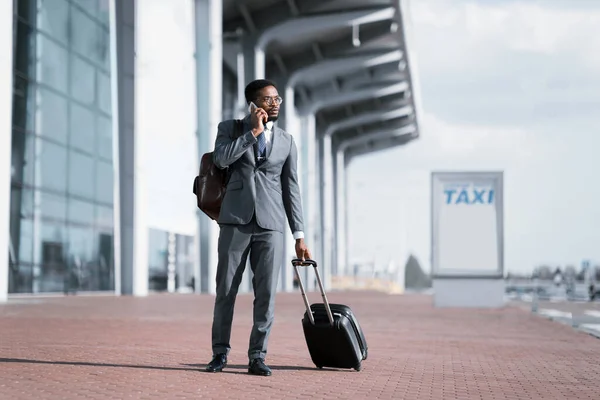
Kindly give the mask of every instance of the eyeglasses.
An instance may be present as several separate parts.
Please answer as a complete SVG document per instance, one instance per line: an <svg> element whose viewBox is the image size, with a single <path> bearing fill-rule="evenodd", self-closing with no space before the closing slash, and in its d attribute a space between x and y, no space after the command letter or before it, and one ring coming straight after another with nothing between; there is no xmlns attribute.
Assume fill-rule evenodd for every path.
<svg viewBox="0 0 600 400"><path fill-rule="evenodd" d="M280 105L283 101L283 99L279 96L275 96L277 97L263 97L259 99L268 106L270 106L275 105L273 104Z"/></svg>

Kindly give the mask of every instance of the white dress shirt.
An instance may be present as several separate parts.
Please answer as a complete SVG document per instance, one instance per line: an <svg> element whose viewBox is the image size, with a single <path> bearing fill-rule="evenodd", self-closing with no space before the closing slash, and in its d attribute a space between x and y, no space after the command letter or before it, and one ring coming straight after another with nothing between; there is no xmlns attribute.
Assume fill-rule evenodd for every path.
<svg viewBox="0 0 600 400"><path fill-rule="evenodd" d="M272 137L273 121L268 121L265 125L265 129L263 132L264 136L265 134L266 150L267 154L269 154L272 146ZM304 238L304 232L302 231L297 231L293 233L293 236L296 241L297 240L303 238Z"/></svg>

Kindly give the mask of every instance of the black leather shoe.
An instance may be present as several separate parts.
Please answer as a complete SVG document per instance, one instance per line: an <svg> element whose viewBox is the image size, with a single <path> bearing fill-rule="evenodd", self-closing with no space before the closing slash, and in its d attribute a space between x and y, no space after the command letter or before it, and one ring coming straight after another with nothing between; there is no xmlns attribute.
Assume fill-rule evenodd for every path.
<svg viewBox="0 0 600 400"><path fill-rule="evenodd" d="M272 372L270 368L265 364L263 359L259 358L257 358L250 361L248 371L249 374L264 376L270 376Z"/></svg>
<svg viewBox="0 0 600 400"><path fill-rule="evenodd" d="M228 355L220 353L222 354L216 354L208 365L207 364L206 371L209 372L221 372L227 365L227 356Z"/></svg>

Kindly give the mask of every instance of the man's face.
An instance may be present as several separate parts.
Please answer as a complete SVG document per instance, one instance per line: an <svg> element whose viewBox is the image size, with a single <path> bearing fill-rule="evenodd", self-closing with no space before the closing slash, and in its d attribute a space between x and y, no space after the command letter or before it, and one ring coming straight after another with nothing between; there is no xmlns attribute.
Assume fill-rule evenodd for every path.
<svg viewBox="0 0 600 400"><path fill-rule="evenodd" d="M255 102L258 108L262 108L266 111L269 117L269 121L275 121L278 119L281 101L281 96L280 98L276 88L272 86L268 86L258 91Z"/></svg>

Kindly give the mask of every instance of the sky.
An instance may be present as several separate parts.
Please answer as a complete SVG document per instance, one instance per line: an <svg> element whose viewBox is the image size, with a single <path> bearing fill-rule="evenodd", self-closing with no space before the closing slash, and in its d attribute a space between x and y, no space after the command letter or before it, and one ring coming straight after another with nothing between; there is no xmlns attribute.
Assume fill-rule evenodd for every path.
<svg viewBox="0 0 600 400"><path fill-rule="evenodd" d="M349 166L349 260L403 263L409 253L415 255L426 270L430 270L430 173L435 170L503 170L505 182L505 271L526 272L541 264L579 266L583 258L600 262L600 170L594 157L600 146L600 25L600 2L589 0L411 0L410 11L414 59L419 76L421 137L411 144L355 159ZM146 177L148 221L151 226L194 235L196 208L191 190L197 163L194 135L196 106L192 1L186 0L142 0L139 5L138 68L138 128L143 134L143 170Z"/></svg>
<svg viewBox="0 0 600 400"><path fill-rule="evenodd" d="M505 182L505 271L526 272L540 264L580 266L582 259L600 260L600 169L594 159L600 146L600 51L600 3L592 1L530 1L423 0L411 2L412 33L421 93L421 138L406 146L362 157L352 162L349 169L349 206L354 212L349 215L349 257L354 260L381 260L402 258L413 253L426 269L430 269L430 173L434 170L503 170Z"/></svg>

